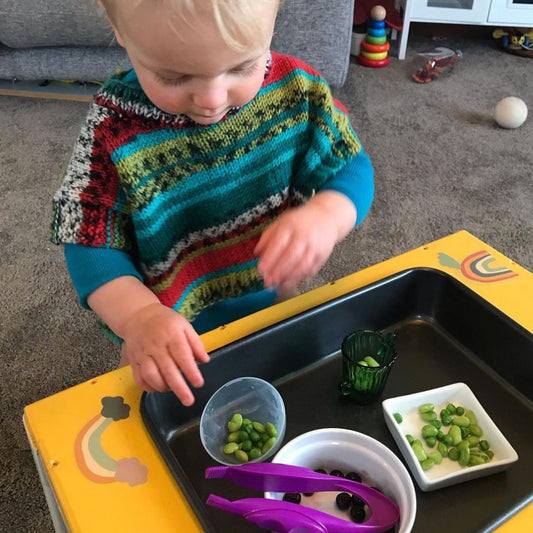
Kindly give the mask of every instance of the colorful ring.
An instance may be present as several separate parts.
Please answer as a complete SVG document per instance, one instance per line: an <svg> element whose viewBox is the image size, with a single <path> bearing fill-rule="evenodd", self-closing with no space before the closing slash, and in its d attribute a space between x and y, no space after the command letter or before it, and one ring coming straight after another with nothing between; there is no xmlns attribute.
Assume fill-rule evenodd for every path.
<svg viewBox="0 0 533 533"><path fill-rule="evenodd" d="M373 53L365 51L361 51L361 55L369 59L374 60L381 60L387 57L389 52L385 51L386 52Z"/></svg>
<svg viewBox="0 0 533 533"><path fill-rule="evenodd" d="M381 28L385 28L385 21L383 20L379 20L371 19L369 22L369 27L372 28L380 29Z"/></svg>
<svg viewBox="0 0 533 533"><path fill-rule="evenodd" d="M367 34L371 36L377 37L381 37L386 35L386 30L384 29L380 29L368 28L367 30Z"/></svg>
<svg viewBox="0 0 533 533"><path fill-rule="evenodd" d="M375 68L379 68L387 66L389 64L390 60L388 56L384 59L380 60L373 60L366 58L363 56L359 55L358 58L359 63L364 66L369 67Z"/></svg>
<svg viewBox="0 0 533 533"><path fill-rule="evenodd" d="M383 44L388 41L386 36L380 37L376 37L369 35L368 34L365 38L366 41L372 44Z"/></svg>
<svg viewBox="0 0 533 533"><path fill-rule="evenodd" d="M389 50L390 48L390 43L388 42L384 43L386 44L376 45L372 44L365 41L362 41L360 44L361 49L367 52L375 53L380 52L385 52Z"/></svg>

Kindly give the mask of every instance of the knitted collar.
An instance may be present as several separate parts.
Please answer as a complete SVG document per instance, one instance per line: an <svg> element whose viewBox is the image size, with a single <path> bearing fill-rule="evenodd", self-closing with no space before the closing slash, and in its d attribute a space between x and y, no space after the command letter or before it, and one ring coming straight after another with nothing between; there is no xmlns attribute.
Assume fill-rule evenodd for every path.
<svg viewBox="0 0 533 533"><path fill-rule="evenodd" d="M179 127L200 128L210 126L197 123L186 114L170 114L163 111L153 104L148 98L142 89L138 81L135 71L132 69L126 72L119 72L109 80L95 96L95 102L101 105L115 107L121 112L131 112L164 122L170 125ZM264 80L268 78L270 74L272 66L272 55L269 50L265 69ZM239 112L241 108L239 105L230 109L222 118L219 122L223 121Z"/></svg>

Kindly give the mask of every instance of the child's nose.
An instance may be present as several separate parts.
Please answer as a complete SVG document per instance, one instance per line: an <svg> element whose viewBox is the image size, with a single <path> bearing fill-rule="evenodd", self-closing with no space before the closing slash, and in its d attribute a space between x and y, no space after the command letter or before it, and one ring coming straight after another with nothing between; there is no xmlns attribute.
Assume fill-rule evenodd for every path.
<svg viewBox="0 0 533 533"><path fill-rule="evenodd" d="M193 95L193 102L198 108L215 111L226 105L227 99L228 91L224 84L218 81L214 80L207 83L197 90Z"/></svg>

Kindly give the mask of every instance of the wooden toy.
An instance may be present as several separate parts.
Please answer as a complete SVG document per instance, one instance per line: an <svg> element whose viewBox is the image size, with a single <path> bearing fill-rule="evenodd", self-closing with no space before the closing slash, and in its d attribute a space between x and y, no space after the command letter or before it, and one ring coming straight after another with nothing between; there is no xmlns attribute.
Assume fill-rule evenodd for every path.
<svg viewBox="0 0 533 533"><path fill-rule="evenodd" d="M387 66L389 62L388 52L390 45L387 40L386 27L385 26L386 11L384 7L380 5L375 5L370 12L370 19L368 22L367 34L363 42L361 42L361 49L358 58L359 63L364 66L374 68L379 68Z"/></svg>

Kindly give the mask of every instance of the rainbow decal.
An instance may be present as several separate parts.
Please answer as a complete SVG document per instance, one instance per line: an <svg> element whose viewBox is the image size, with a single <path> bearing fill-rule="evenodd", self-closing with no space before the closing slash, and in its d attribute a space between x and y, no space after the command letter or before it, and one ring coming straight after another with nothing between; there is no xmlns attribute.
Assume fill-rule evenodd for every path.
<svg viewBox="0 0 533 533"><path fill-rule="evenodd" d="M103 407L100 414L88 421L78 434L74 444L76 462L83 475L95 483L125 482L132 486L146 483L148 475L148 469L135 457L116 460L109 456L103 449L101 443L101 437L106 428L114 422L128 418L130 410L130 406L124 403L123 397L105 397L101 399Z"/></svg>
<svg viewBox="0 0 533 533"><path fill-rule="evenodd" d="M484 282L495 282L500 281L518 276L519 275L506 267L502 266L494 266L493 263L497 260L488 252L483 250L474 253L468 256L460 263L453 258L442 252L438 254L439 262L441 265L461 270L461 273L467 278L475 281Z"/></svg>

